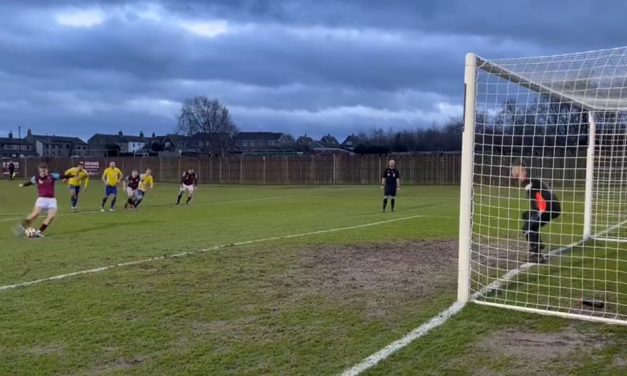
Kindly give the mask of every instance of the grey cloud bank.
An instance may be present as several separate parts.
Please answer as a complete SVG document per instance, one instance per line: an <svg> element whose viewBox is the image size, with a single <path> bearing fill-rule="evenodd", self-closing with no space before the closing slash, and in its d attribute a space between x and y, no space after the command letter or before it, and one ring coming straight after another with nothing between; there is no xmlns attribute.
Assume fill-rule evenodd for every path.
<svg viewBox="0 0 627 376"><path fill-rule="evenodd" d="M173 132L180 102L191 95L218 97L232 109L234 119L242 130L276 130L317 135L333 133L339 136L376 127L397 129L427 126L461 114L463 55L471 50L485 56L496 57L560 53L624 45L625 27L622 18L627 5L617 1L556 2L520 1L470 3L463 1L248 1L158 1L154 2L26 1L0 3L0 110L0 135L20 126L46 133L82 135L124 129L126 133Z"/></svg>

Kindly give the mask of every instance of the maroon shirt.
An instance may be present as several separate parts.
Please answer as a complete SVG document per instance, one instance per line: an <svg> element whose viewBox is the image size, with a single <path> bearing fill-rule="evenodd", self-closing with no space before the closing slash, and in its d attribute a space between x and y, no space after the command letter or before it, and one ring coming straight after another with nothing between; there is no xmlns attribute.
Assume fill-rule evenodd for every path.
<svg viewBox="0 0 627 376"><path fill-rule="evenodd" d="M181 182L183 184L188 186L193 185L197 185L197 178L195 173L191 173L185 172L182 177Z"/></svg>
<svg viewBox="0 0 627 376"><path fill-rule="evenodd" d="M130 175L126 177L127 186L134 190L137 190L141 179L139 175L135 177L134 177L131 175Z"/></svg>
<svg viewBox="0 0 627 376"><path fill-rule="evenodd" d="M55 198L55 182L61 178L58 173L52 173L45 176L33 176L30 182L35 185L37 185L38 197L47 198Z"/></svg>

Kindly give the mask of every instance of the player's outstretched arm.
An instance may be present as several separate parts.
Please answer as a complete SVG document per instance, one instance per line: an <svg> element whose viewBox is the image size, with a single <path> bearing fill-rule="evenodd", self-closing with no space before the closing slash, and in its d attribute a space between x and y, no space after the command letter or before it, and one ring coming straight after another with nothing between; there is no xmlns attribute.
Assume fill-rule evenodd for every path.
<svg viewBox="0 0 627 376"><path fill-rule="evenodd" d="M21 189L21 187L25 187L29 186L34 185L36 181L34 176L29 181L22 183L21 183L18 185Z"/></svg>

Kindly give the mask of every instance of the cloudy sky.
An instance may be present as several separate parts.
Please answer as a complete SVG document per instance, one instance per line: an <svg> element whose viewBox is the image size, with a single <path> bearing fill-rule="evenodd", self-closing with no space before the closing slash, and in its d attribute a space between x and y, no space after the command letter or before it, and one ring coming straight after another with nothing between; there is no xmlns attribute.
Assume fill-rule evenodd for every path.
<svg viewBox="0 0 627 376"><path fill-rule="evenodd" d="M567 1L363 0L240 0L84 1L4 0L0 4L0 137L12 130L32 128L35 133L89 136L95 132L158 133L174 132L177 116L182 99L198 95L218 98L228 106L241 131L273 130L318 136L329 133L340 136L377 127L398 129L429 126L461 114L464 54L470 50L486 57L509 57L570 52L627 45L627 1Z"/></svg>

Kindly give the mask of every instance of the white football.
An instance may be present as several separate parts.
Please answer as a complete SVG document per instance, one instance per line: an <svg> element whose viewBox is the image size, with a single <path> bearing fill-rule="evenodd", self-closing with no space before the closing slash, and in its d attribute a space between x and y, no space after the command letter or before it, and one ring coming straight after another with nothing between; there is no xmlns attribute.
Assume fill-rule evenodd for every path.
<svg viewBox="0 0 627 376"><path fill-rule="evenodd" d="M35 228L31 227L30 227L25 230L25 235L27 238L31 238L35 237L37 230Z"/></svg>

